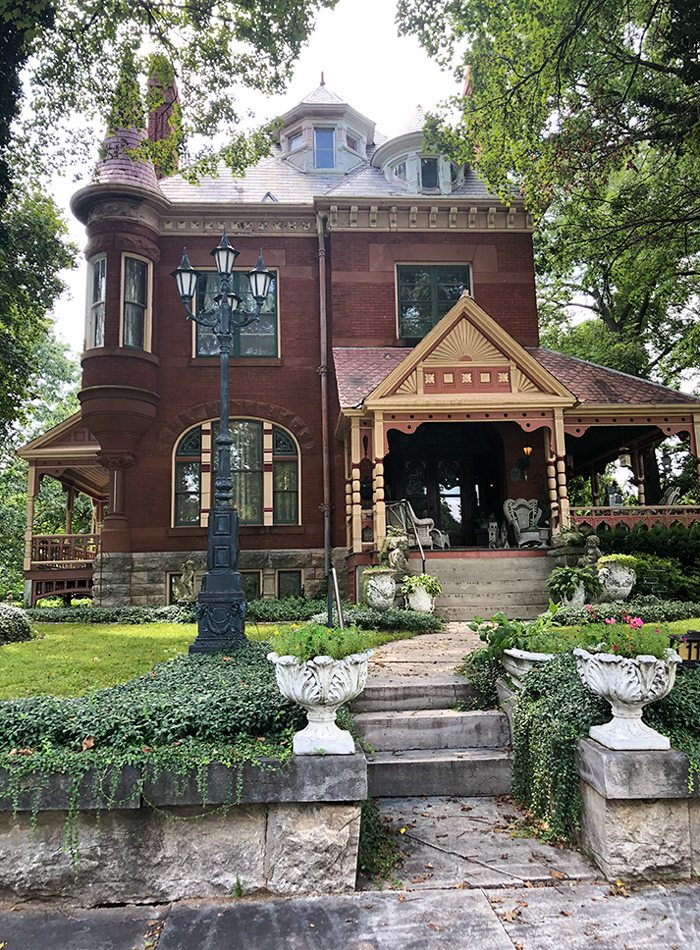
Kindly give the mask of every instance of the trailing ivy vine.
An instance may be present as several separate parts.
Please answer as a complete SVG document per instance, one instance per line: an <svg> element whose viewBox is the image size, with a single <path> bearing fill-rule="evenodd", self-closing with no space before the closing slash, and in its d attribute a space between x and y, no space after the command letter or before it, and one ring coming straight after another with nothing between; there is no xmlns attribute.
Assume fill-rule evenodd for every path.
<svg viewBox="0 0 700 950"><path fill-rule="evenodd" d="M576 756L579 740L586 736L591 725L604 723L611 718L609 703L593 695L581 685L573 656L566 653L525 675L518 699L514 722L512 791L514 796L531 814L543 840L573 841L580 826L581 804ZM669 696L645 709L645 721L671 739L672 746L689 756L689 792L693 789L700 776L700 670L682 670L678 673L676 686Z"/></svg>

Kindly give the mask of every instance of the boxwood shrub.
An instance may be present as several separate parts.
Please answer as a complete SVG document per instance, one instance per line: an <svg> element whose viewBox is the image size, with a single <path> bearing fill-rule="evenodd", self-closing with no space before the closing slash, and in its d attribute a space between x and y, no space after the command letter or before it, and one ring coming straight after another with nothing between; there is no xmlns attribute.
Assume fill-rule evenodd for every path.
<svg viewBox="0 0 700 950"><path fill-rule="evenodd" d="M31 629L29 620L25 611L18 607L6 604L0 604L0 645L12 642L16 642L25 641L31 639Z"/></svg>

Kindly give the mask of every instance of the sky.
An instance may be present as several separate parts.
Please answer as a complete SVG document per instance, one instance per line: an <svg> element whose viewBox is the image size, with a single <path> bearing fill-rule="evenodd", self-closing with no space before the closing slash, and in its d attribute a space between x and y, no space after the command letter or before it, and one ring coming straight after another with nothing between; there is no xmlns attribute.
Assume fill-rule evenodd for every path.
<svg viewBox="0 0 700 950"><path fill-rule="evenodd" d="M396 0L340 0L335 9L321 11L315 30L297 62L293 78L285 95L265 98L256 92L240 100L241 106L253 109L258 120L265 121L289 109L319 85L322 71L328 87L360 112L375 121L378 131L388 135L394 134L414 112L417 104L428 110L460 89L451 73L441 70L424 52L413 38L398 36L394 21ZM63 274L69 288L55 308L57 334L78 354L82 348L84 328L85 286L85 265L81 258L80 269ZM85 242L84 228L72 217L69 208L70 196L77 188L71 176L53 181L53 194L68 219L71 237L81 249ZM99 145L95 142L95 158Z"/></svg>

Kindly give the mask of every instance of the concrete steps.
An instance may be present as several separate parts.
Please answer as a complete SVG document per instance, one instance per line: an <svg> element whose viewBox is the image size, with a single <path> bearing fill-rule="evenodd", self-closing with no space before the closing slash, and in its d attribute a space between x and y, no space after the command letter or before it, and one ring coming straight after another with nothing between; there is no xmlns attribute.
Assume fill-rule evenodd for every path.
<svg viewBox="0 0 700 950"><path fill-rule="evenodd" d="M368 776L370 796L397 798L428 795L451 796L497 796L508 792L510 784L509 730L506 715L499 710L461 711L454 707L469 700L470 686L465 679L456 675L428 676L413 676L387 678L371 677L362 695L353 703L352 710L356 729L368 746ZM425 660L430 663L430 643L426 637Z"/></svg>
<svg viewBox="0 0 700 950"><path fill-rule="evenodd" d="M426 570L438 578L444 591L436 600L436 611L448 620L465 621L503 611L512 617L529 619L546 609L548 602L546 584L551 568L551 561L546 555L536 554L524 556L515 552L511 555L499 553L495 558L485 555L481 557L427 557Z"/></svg>

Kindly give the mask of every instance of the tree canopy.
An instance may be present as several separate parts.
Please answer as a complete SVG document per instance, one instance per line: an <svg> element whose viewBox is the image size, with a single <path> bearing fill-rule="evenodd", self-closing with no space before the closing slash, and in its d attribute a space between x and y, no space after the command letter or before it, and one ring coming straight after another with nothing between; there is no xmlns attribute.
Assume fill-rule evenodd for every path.
<svg viewBox="0 0 700 950"><path fill-rule="evenodd" d="M0 150L3 146L3 130L18 113L17 75L26 64L26 106L21 123L15 123L15 150L27 161L38 154L44 167L49 155L62 164L67 154L86 157L93 145L90 120L105 121L105 103L118 102L125 87L120 83L125 62L131 62L145 105L156 105L158 88L151 86L146 103L146 79L156 70L162 77L175 78L181 90L183 106L176 118L178 144L229 130L233 134L241 118L236 95L243 88L255 89L266 95L281 91L290 77L293 64L309 34L318 10L335 4L336 0L137 0L131 4L116 0L0 0L0 19L11 56L6 59L7 92L0 97ZM240 149L228 152L229 161L248 159L240 139ZM261 149L265 142L259 138L256 148ZM209 155L212 149L203 147L202 154Z"/></svg>
<svg viewBox="0 0 700 950"><path fill-rule="evenodd" d="M700 240L700 18L697 0L482 0L399 0L398 20L401 31L415 34L432 55L468 76L464 91L431 127L431 134L456 157L476 164L481 175L508 203L517 187L532 211L540 218L536 242L545 341L581 356L673 384L683 369L698 367L697 311ZM594 322L576 327L566 307L587 307Z"/></svg>

